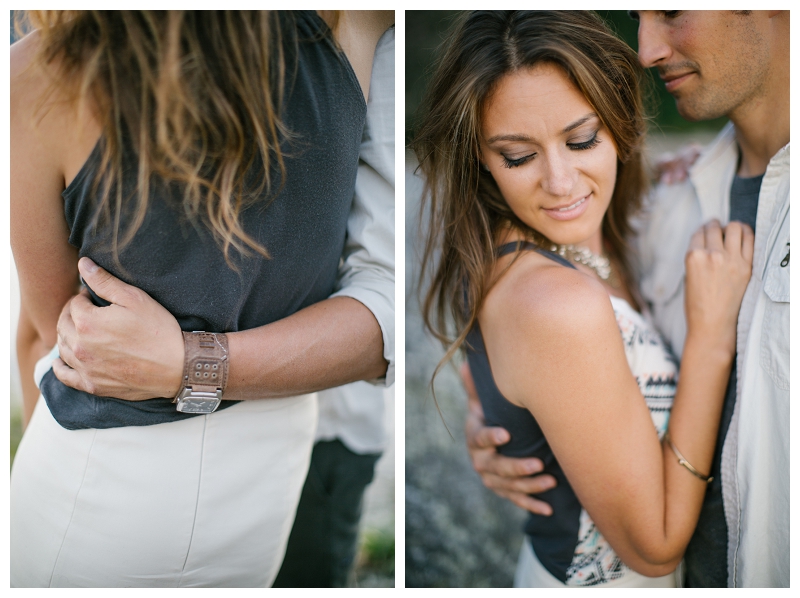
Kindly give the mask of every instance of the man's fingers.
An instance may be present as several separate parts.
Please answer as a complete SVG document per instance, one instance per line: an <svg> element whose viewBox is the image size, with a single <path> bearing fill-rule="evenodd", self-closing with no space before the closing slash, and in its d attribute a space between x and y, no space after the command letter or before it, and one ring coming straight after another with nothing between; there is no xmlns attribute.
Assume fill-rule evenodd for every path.
<svg viewBox="0 0 800 598"><path fill-rule="evenodd" d="M73 350L68 341L68 335L63 335L59 332L57 336L57 342L60 358L68 367L73 368L77 367L79 361L75 356Z"/></svg>
<svg viewBox="0 0 800 598"><path fill-rule="evenodd" d="M502 456L493 451L476 451L473 455L473 465L477 472L482 475L489 474L496 475L505 478L515 478L532 475L540 472L544 469L541 460L534 458L515 458Z"/></svg>
<svg viewBox="0 0 800 598"><path fill-rule="evenodd" d="M65 303L57 323L57 340L60 354L64 355L62 348L62 346L68 346L70 339L74 338L76 332L72 312L73 302L75 298L73 298Z"/></svg>
<svg viewBox="0 0 800 598"><path fill-rule="evenodd" d="M84 386L82 379L78 373L64 363L60 357L54 360L52 366L55 377L66 385L75 389L84 391L88 390Z"/></svg>
<svg viewBox="0 0 800 598"><path fill-rule="evenodd" d="M552 515L552 507L547 503L529 496L526 494L513 492L511 493L504 494L505 497L519 507L532 513L544 516L548 516Z"/></svg>
<svg viewBox="0 0 800 598"><path fill-rule="evenodd" d="M504 444L510 440L510 435L505 429L496 427L488 427L482 426L467 434L467 443L470 448L475 449L482 449L495 448Z"/></svg>
<svg viewBox="0 0 800 598"><path fill-rule="evenodd" d="M497 492L514 492L526 494L539 494L555 487L557 483L554 477L548 474L511 478L503 477L491 474L486 474L482 476L482 480L485 486Z"/></svg>
<svg viewBox="0 0 800 598"><path fill-rule="evenodd" d="M85 283L101 298L112 303L127 307L131 305L132 301L135 301L139 290L125 283L112 275L96 264L89 257L84 257L79 260L78 265L80 273Z"/></svg>
<svg viewBox="0 0 800 598"><path fill-rule="evenodd" d="M74 324L76 319L93 318L97 317L96 310L100 309L92 302L91 296L88 290L83 288L79 294L71 298L67 305L63 311L60 320L69 318Z"/></svg>

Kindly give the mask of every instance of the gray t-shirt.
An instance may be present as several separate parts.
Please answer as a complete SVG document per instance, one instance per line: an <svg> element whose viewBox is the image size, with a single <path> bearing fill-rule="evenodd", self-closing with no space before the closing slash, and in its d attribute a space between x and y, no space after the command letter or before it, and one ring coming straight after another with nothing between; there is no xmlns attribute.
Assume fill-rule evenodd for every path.
<svg viewBox="0 0 800 598"><path fill-rule="evenodd" d="M746 178L735 176L731 187L730 198L730 221L738 221L749 225L755 232L759 193L763 175Z"/></svg>
<svg viewBox="0 0 800 598"><path fill-rule="evenodd" d="M684 555L686 574L686 587L727 587L728 574L727 567L727 525L724 512L720 466L723 445L731 419L736 399L736 379L737 375L736 360L734 359L726 391L711 473L714 479L708 486L697 527ZM748 224L755 232L759 194L763 175L746 178L736 176L733 181L730 193L730 221L738 221Z"/></svg>

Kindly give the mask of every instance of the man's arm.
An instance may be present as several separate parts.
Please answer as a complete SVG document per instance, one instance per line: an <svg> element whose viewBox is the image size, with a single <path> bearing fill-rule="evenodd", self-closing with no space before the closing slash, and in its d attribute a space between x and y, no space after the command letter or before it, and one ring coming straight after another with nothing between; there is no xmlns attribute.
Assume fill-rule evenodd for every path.
<svg viewBox="0 0 800 598"><path fill-rule="evenodd" d="M86 283L101 297L113 303L107 307L94 306L85 290L65 305L58 326L60 358L53 363L54 374L65 384L94 394L132 400L175 396L181 384L183 371L183 339L175 317L143 291L122 282L86 258L79 261L79 269ZM375 379L385 374L381 329L371 312L359 302L347 297L334 297L310 306L286 318L258 328L229 334L229 378L225 399L238 400L292 396L363 379Z"/></svg>
<svg viewBox="0 0 800 598"><path fill-rule="evenodd" d="M468 413L465 428L467 444L473 467L480 476L485 486L500 496L509 500L521 508L540 515L552 515L552 506L531 496L555 487L556 479L549 475L533 475L542 471L543 467L541 460L534 458L513 458L500 455L496 449L510 440L509 432L502 428L486 426L483 412L468 365L465 361L460 370L468 401Z"/></svg>

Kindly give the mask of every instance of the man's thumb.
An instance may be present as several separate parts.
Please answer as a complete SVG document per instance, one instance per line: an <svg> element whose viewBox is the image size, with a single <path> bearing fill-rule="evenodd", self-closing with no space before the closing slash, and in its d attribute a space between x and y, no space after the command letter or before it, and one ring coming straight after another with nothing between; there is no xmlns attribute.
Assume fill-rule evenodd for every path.
<svg viewBox="0 0 800 598"><path fill-rule="evenodd" d="M125 289L128 285L118 279L96 264L89 257L84 257L79 260L78 265L79 271L84 282L95 299L100 298L100 305L106 306L110 303L124 305Z"/></svg>

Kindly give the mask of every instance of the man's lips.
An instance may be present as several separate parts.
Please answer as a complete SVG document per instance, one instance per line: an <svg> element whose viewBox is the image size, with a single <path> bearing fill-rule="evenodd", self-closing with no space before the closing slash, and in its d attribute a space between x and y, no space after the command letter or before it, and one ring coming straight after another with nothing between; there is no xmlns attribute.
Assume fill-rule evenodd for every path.
<svg viewBox="0 0 800 598"><path fill-rule="evenodd" d="M672 92L683 83L691 76L695 73L690 71L681 75L661 75L662 81L663 79L665 83L665 87L668 92Z"/></svg>

